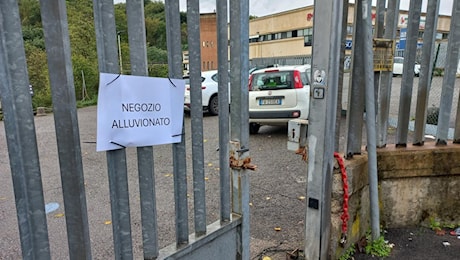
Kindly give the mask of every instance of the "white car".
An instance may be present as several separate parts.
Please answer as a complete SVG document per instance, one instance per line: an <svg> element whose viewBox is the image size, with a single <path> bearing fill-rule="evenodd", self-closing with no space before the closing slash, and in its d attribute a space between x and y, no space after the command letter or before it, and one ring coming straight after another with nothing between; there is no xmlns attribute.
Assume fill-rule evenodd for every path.
<svg viewBox="0 0 460 260"><path fill-rule="evenodd" d="M218 70L212 70L210 71L205 71L201 73L201 79L202 101L203 109L213 115L217 115L219 111L218 100ZM185 81L184 109L189 110L190 108L190 79L188 75L183 77Z"/></svg>
<svg viewBox="0 0 460 260"><path fill-rule="evenodd" d="M393 70L393 76L402 75L403 73L403 68L404 58L402 57L394 57ZM414 67L414 75L418 77L420 73L421 68L420 64L415 64Z"/></svg>
<svg viewBox="0 0 460 260"><path fill-rule="evenodd" d="M261 125L286 125L291 119L308 119L309 112L310 92L310 65L300 65L298 66L284 66L261 69L252 72L249 82L249 126L251 134L257 134Z"/></svg>

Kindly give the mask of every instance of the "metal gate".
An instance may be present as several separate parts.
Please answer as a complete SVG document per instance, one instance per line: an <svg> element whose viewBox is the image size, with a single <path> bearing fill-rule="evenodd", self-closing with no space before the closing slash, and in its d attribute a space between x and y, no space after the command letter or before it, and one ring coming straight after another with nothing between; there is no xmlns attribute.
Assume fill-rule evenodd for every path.
<svg viewBox="0 0 460 260"><path fill-rule="evenodd" d="M229 95L227 87L219 87L219 131L220 207L220 220L210 224L206 217L206 209L203 144L203 109L201 105L201 77L199 11L199 0L191 0L187 7L192 105L191 109L192 133L186 132L184 126L182 142L172 145L176 242L160 250L158 243L157 202L154 173L156 168L153 161L154 147L138 147L136 151L139 180L139 195L141 210L143 259L249 259L249 178L250 162L248 140L247 86L249 66L248 59L248 31L249 1L231 0L228 8L227 1L217 4L218 32L219 71L228 71L230 59L231 78L227 73L219 73L219 86L227 86L230 80L232 105L229 112L227 102ZM50 259L53 255L50 248L35 125L29 89L29 83L17 0L0 1L0 91L11 171L13 182L22 254L23 259ZM65 0L41 0L40 5L48 63L64 206L69 259L93 259L94 251L90 237L90 229L87 202L92 199L86 193L72 69L71 54ZM133 159L128 157L125 148L106 152L108 183L110 192L111 224L113 235L113 254L115 259L133 259L132 229L128 171L127 164ZM120 74L113 0L93 0L99 72ZM126 4L127 11L131 69L131 75L147 76L144 12L144 0L128 0ZM169 78L182 78L182 60L179 0L167 0L165 4L167 27ZM192 140L194 232L189 231L189 204L187 190L187 176L185 138L190 135ZM228 9L230 13L230 57L228 57Z"/></svg>

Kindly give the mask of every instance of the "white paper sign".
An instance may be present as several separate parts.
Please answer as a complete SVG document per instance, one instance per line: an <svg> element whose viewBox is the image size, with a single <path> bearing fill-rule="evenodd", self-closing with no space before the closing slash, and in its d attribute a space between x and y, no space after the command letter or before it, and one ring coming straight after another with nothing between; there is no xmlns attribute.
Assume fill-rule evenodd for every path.
<svg viewBox="0 0 460 260"><path fill-rule="evenodd" d="M98 98L97 117L97 151L104 151L130 147L148 146L180 142L182 137L184 91L185 83L182 79L159 78L102 73L101 72Z"/></svg>

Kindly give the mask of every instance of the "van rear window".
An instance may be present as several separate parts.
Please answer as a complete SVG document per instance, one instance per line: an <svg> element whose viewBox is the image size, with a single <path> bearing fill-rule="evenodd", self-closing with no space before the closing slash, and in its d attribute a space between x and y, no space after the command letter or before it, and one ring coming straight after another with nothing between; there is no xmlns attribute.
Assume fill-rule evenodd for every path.
<svg viewBox="0 0 460 260"><path fill-rule="evenodd" d="M290 89L294 88L293 79L293 71L272 71L274 72L269 72L253 74L252 85L252 90L267 90L286 89Z"/></svg>

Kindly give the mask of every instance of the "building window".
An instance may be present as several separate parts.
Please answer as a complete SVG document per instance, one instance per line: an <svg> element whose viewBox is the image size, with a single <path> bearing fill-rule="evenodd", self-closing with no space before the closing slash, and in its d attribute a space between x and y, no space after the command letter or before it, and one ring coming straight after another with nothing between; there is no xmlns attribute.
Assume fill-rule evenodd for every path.
<svg viewBox="0 0 460 260"><path fill-rule="evenodd" d="M348 35L352 35L353 33L353 26L351 25L347 25L347 33Z"/></svg>
<svg viewBox="0 0 460 260"><path fill-rule="evenodd" d="M312 45L313 35L313 28L306 28L308 29L304 29L304 46L310 46Z"/></svg>
<svg viewBox="0 0 460 260"><path fill-rule="evenodd" d="M293 30L295 31L291 31L293 39L294 38L298 36L297 34L297 30Z"/></svg>
<svg viewBox="0 0 460 260"><path fill-rule="evenodd" d="M297 30L297 36L299 36L299 37L304 35L303 32L303 30L301 29L299 30Z"/></svg>

